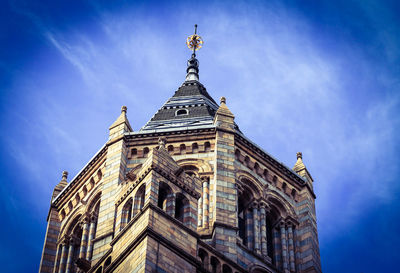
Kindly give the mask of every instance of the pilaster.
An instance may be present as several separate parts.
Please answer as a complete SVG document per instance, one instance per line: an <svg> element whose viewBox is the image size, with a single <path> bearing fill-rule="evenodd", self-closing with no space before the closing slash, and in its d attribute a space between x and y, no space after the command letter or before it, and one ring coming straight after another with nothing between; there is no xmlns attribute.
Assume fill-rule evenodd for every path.
<svg viewBox="0 0 400 273"><path fill-rule="evenodd" d="M297 206L299 225L295 233L296 235L294 239L299 245L295 250L296 262L300 272L321 272L319 248L317 228L315 206L315 196L313 192L313 180L310 173L309 173L302 160L302 152L297 152L297 160L293 170L306 179L308 186L301 191Z"/></svg>
<svg viewBox="0 0 400 273"><path fill-rule="evenodd" d="M124 176L126 172L127 156L126 142L124 138L124 134L133 131L126 116L127 109L124 105L121 109L121 114L113 124L109 127L109 137L106 162L105 163L105 171L101 188L102 192L96 230L96 238L101 237L102 239L94 242L92 260L94 261L101 257L110 247L109 243L111 242L114 230L115 204L115 198L119 184L124 180Z"/></svg>
<svg viewBox="0 0 400 273"><path fill-rule="evenodd" d="M237 220L237 198L235 182L235 175L234 160L235 162L234 137L235 127L234 120L234 116L226 105L226 99L222 96L220 106L216 113L214 120L216 127L215 164L215 181L212 195L216 198L213 198L214 213L212 221L215 227L214 235L216 244L215 247L233 260L236 260L236 247L238 223Z"/></svg>
<svg viewBox="0 0 400 273"><path fill-rule="evenodd" d="M51 201L50 207L47 219L47 226L45 238L39 270L39 272L52 272L55 264L55 260L57 252L57 240L59 235L60 229L60 222L56 208L53 206L52 201L62 190L68 184L67 181L68 172L64 171L62 175L62 179L61 180L54 189L52 196Z"/></svg>

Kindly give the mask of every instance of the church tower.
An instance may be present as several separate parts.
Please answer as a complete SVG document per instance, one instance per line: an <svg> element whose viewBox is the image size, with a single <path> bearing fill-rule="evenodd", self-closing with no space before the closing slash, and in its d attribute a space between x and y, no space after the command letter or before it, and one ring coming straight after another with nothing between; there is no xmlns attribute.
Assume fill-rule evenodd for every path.
<svg viewBox="0 0 400 273"><path fill-rule="evenodd" d="M85 272L211 272L225 273L242 272L280 272L284 273L321 272L312 177L303 163L301 153L297 153L297 161L293 169L284 165L250 140L239 129L224 97L217 103L199 81L199 64L195 53L204 43L196 32L187 39L187 45L194 52L188 61L186 79L173 95L139 131L133 131L127 117L127 107L123 106L120 115L110 127L108 141L69 183L66 171L55 188L51 200L46 234L39 272L60 273Z"/></svg>

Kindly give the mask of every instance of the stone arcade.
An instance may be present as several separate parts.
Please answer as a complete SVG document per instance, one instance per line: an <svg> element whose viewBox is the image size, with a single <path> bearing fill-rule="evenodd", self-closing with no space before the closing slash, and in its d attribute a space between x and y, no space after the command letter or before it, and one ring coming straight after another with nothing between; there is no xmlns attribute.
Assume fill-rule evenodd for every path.
<svg viewBox="0 0 400 273"><path fill-rule="evenodd" d="M124 105L120 115L110 127L108 141L76 176L68 183L67 172L63 172L61 181L55 187L47 220L48 224L39 271L56 273L67 272L216 272L224 273L237 272L321 272L312 178L302 161L302 153L297 153L297 161L293 169L288 168L248 139L234 122L234 118L223 97L218 105L199 81L199 67L195 53L201 38L195 34L189 42L194 42L193 54L188 63L186 80L145 126L135 133L126 117L127 109Z"/></svg>

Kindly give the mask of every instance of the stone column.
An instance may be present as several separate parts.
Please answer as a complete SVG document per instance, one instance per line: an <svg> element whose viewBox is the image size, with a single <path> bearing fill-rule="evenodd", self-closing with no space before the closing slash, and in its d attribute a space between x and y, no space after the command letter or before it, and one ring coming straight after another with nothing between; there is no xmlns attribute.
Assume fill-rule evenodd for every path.
<svg viewBox="0 0 400 273"><path fill-rule="evenodd" d="M52 271L50 272L56 273L58 272L61 261L62 248L62 244L59 245L61 246L57 246L57 250L55 258L54 266Z"/></svg>
<svg viewBox="0 0 400 273"><path fill-rule="evenodd" d="M90 261L92 257L93 247L93 240L95 235L96 223L96 218L98 217L92 216L90 220L91 220L89 232L88 245L86 255L86 260Z"/></svg>
<svg viewBox="0 0 400 273"><path fill-rule="evenodd" d="M280 225L281 240L282 254L282 267L284 272L286 272L288 268L288 259L287 242L287 238L286 234L285 223L282 222Z"/></svg>
<svg viewBox="0 0 400 273"><path fill-rule="evenodd" d="M260 249L259 232L260 234L259 225L258 209L258 205L257 203L253 203L252 205L253 213L253 227L254 245L254 251L259 254L260 254Z"/></svg>
<svg viewBox="0 0 400 273"><path fill-rule="evenodd" d="M295 264L294 247L294 239L293 241L294 236L291 222L288 226L288 244L289 256L290 270L291 272L295 272Z"/></svg>
<svg viewBox="0 0 400 273"><path fill-rule="evenodd" d="M274 247L273 251L274 261L277 268L281 268L282 264L281 249L281 247L280 248L277 246L281 246L280 232L279 230L279 226L274 226L272 230L273 234L273 245L278 247Z"/></svg>
<svg viewBox="0 0 400 273"><path fill-rule="evenodd" d="M73 264L74 248L75 239L72 239L71 237L70 241L68 255L66 267L66 273L71 273L73 268Z"/></svg>
<svg viewBox="0 0 400 273"><path fill-rule="evenodd" d="M65 271L66 261L67 263L68 247L69 240L68 238L64 238L62 244L62 252L60 260L59 271L57 272L62 273L66 272Z"/></svg>
<svg viewBox="0 0 400 273"><path fill-rule="evenodd" d="M252 214L250 208L246 208L245 211L245 228L246 232L247 244L248 249L253 249L254 244L253 243L253 233L252 218Z"/></svg>
<svg viewBox="0 0 400 273"><path fill-rule="evenodd" d="M203 182L203 194L202 198L203 202L203 228L208 228L209 226L209 183L207 177Z"/></svg>
<svg viewBox="0 0 400 273"><path fill-rule="evenodd" d="M82 226L82 236L80 249L79 254L79 258L86 258L87 245L88 241L89 224L89 220L87 216L83 219Z"/></svg>
<svg viewBox="0 0 400 273"><path fill-rule="evenodd" d="M175 193L172 192L168 194L166 200L166 210L167 214L173 217L175 217L175 208L176 204L175 203L176 197Z"/></svg>
<svg viewBox="0 0 400 273"><path fill-rule="evenodd" d="M260 205L261 231L261 251L263 256L268 256L267 243L267 236L266 217L266 205L263 201Z"/></svg>
<svg viewBox="0 0 400 273"><path fill-rule="evenodd" d="M200 197L198 201L198 227L202 227L203 219L203 209L202 211L203 204L202 197Z"/></svg>

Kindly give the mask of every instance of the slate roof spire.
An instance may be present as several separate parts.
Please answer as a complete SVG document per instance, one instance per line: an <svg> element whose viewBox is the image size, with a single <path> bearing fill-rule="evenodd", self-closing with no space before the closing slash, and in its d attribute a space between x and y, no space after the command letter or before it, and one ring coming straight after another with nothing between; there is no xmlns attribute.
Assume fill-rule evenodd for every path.
<svg viewBox="0 0 400 273"><path fill-rule="evenodd" d="M197 33L197 25L195 25L195 33L186 39L186 43L189 49L193 51L192 55L187 64L187 74L184 83L176 90L174 95L162 106L146 125L142 127L140 131L144 132L172 130L197 127L212 126L214 117L217 110L218 106L214 99L209 95L206 89L199 81L199 63L196 57L196 51L202 47L203 41L201 37Z"/></svg>

